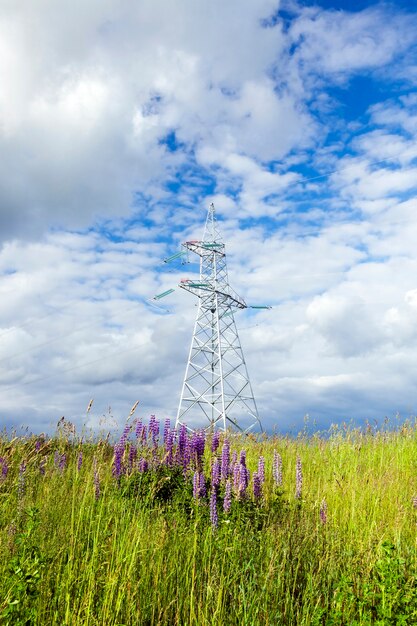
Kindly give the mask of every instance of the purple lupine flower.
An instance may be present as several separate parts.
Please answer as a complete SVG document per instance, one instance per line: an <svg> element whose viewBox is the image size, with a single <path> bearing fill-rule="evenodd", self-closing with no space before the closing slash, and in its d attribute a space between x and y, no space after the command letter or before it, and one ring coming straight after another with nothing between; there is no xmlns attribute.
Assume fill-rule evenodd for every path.
<svg viewBox="0 0 417 626"><path fill-rule="evenodd" d="M281 455L274 450L273 467L273 476L274 482L277 487L282 487L283 482L282 469L282 459Z"/></svg>
<svg viewBox="0 0 417 626"><path fill-rule="evenodd" d="M199 499L199 472L197 471L195 471L193 477L193 497L196 501L197 500Z"/></svg>
<svg viewBox="0 0 417 626"><path fill-rule="evenodd" d="M94 474L94 488L95 500L98 500L100 496L100 481L98 471L95 471Z"/></svg>
<svg viewBox="0 0 417 626"><path fill-rule="evenodd" d="M35 443L35 448L36 452L39 452L40 448L41 448L42 442L40 439L37 439Z"/></svg>
<svg viewBox="0 0 417 626"><path fill-rule="evenodd" d="M77 466L77 470L80 471L82 466L83 460L83 454L81 450L78 455Z"/></svg>
<svg viewBox="0 0 417 626"><path fill-rule="evenodd" d="M66 465L67 458L65 453L64 453L60 456L59 463L59 468L62 472L65 469Z"/></svg>
<svg viewBox="0 0 417 626"><path fill-rule="evenodd" d="M258 475L260 482L262 485L265 481L265 461L263 455L259 457L257 475Z"/></svg>
<svg viewBox="0 0 417 626"><path fill-rule="evenodd" d="M139 471L143 473L147 471L149 466L148 462L145 458L141 457L141 458L138 465Z"/></svg>
<svg viewBox="0 0 417 626"><path fill-rule="evenodd" d="M178 440L175 459L177 465L182 466L186 475L191 456L190 441L186 425L181 423L178 435Z"/></svg>
<svg viewBox="0 0 417 626"><path fill-rule="evenodd" d="M163 438L164 444L166 444L171 428L170 420L171 419L167 418L164 423Z"/></svg>
<svg viewBox="0 0 417 626"><path fill-rule="evenodd" d="M231 474L230 461L230 443L228 439L225 439L223 445L222 449L221 462L221 480L226 481Z"/></svg>
<svg viewBox="0 0 417 626"><path fill-rule="evenodd" d="M205 435L204 431L195 431L192 436L191 443L190 448L191 446L191 452L197 469L201 472L202 466L202 461L204 453L205 445Z"/></svg>
<svg viewBox="0 0 417 626"><path fill-rule="evenodd" d="M240 456L239 461L240 464L245 466L246 468L246 450L242 449L240 452Z"/></svg>
<svg viewBox="0 0 417 626"><path fill-rule="evenodd" d="M200 472L199 477L199 496L203 498L206 496L207 492L206 488L206 484L205 477L203 472Z"/></svg>
<svg viewBox="0 0 417 626"><path fill-rule="evenodd" d="M165 454L165 461L168 466L171 466L173 463L173 452L174 444L175 430L169 430L169 431L166 438L165 445L166 456Z"/></svg>
<svg viewBox="0 0 417 626"><path fill-rule="evenodd" d="M119 443L115 444L114 449L113 472L113 476L118 480L123 473L124 473L123 462L122 463L124 452L124 446Z"/></svg>
<svg viewBox="0 0 417 626"><path fill-rule="evenodd" d="M262 482L258 472L254 472L253 475L253 493L255 500L259 500L262 496Z"/></svg>
<svg viewBox="0 0 417 626"><path fill-rule="evenodd" d="M213 462L212 466L211 477L211 481L212 487L217 489L220 485L221 475L221 468L220 463L218 458L216 457Z"/></svg>
<svg viewBox="0 0 417 626"><path fill-rule="evenodd" d="M220 440L220 433L221 432L217 431L213 433L211 444L211 452L214 454L217 450L219 446Z"/></svg>
<svg viewBox="0 0 417 626"><path fill-rule="evenodd" d="M142 424L140 436L140 443L143 447L146 443L147 437L147 429L145 424Z"/></svg>
<svg viewBox="0 0 417 626"><path fill-rule="evenodd" d="M131 444L129 448L128 465L129 472L132 472L137 455L137 449L135 445Z"/></svg>
<svg viewBox="0 0 417 626"><path fill-rule="evenodd" d="M238 473L239 473L238 496L239 498L243 498L245 496L247 488L249 484L250 478L250 473L246 466L241 463L238 467L239 469Z"/></svg>
<svg viewBox="0 0 417 626"><path fill-rule="evenodd" d="M296 465L296 488L295 497L300 500L302 493L302 465L301 460L299 456L297 456Z"/></svg>
<svg viewBox="0 0 417 626"><path fill-rule="evenodd" d="M232 476L233 474L233 485L235 493L237 493L239 489L240 478L240 474L239 467L240 467L237 462L236 462L233 467Z"/></svg>
<svg viewBox="0 0 417 626"><path fill-rule="evenodd" d="M158 444L159 434L159 421L157 420L156 419L155 415L151 415L150 417L148 429L150 435L152 439L153 446L156 448Z"/></svg>
<svg viewBox="0 0 417 626"><path fill-rule="evenodd" d="M45 457L40 460L39 467L39 471L42 476L45 475L46 461Z"/></svg>
<svg viewBox="0 0 417 626"><path fill-rule="evenodd" d="M187 434L187 438L185 447L182 460L182 464L184 472L184 475L186 475L189 469L189 467L191 463L191 440L189 436Z"/></svg>
<svg viewBox="0 0 417 626"><path fill-rule="evenodd" d="M187 428L185 424L181 424L180 427L178 436L177 453L178 457L178 461L182 461L182 454L185 448L187 441L188 437Z"/></svg>
<svg viewBox="0 0 417 626"><path fill-rule="evenodd" d="M213 530L214 528L215 530L218 526L218 522L217 501L217 491L214 487L211 492L210 503L210 518Z"/></svg>
<svg viewBox="0 0 417 626"><path fill-rule="evenodd" d="M137 439L140 439L142 434L142 423L141 419L138 419L136 422L135 435Z"/></svg>
<svg viewBox="0 0 417 626"><path fill-rule="evenodd" d="M55 449L54 456L54 463L55 467L57 467L59 466L60 458L60 453L56 450Z"/></svg>
<svg viewBox="0 0 417 626"><path fill-rule="evenodd" d="M230 512L231 507L232 495L232 484L230 479L227 479L225 487L225 494L223 504L223 509L226 514Z"/></svg>
<svg viewBox="0 0 417 626"><path fill-rule="evenodd" d="M193 476L193 496L196 501L198 501L206 496L206 484L205 480L204 473L196 470Z"/></svg>
<svg viewBox="0 0 417 626"><path fill-rule="evenodd" d="M320 506L320 519L323 525L327 523L327 504L325 499L323 497L323 499Z"/></svg>
<svg viewBox="0 0 417 626"><path fill-rule="evenodd" d="M1 471L1 475L2 479L6 479L9 469L8 464L6 458L0 458L0 462L2 466Z"/></svg>
<svg viewBox="0 0 417 626"><path fill-rule="evenodd" d="M131 426L130 424L126 424L123 431L122 435L119 441L119 445L123 448L123 452L125 448L127 443L131 428Z"/></svg>

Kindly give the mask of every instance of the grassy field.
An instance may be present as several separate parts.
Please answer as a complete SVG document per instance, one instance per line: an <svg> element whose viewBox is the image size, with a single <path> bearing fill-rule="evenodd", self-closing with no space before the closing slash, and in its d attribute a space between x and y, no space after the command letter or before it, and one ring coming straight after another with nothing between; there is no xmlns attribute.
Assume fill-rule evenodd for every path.
<svg viewBox="0 0 417 626"><path fill-rule="evenodd" d="M149 426L133 423L113 447L108 441L82 442L65 421L53 439L3 436L0 440L0 625L171 625L221 626L236 625L417 625L417 426L409 422L390 432L368 429L333 429L329 436L268 437L258 440L249 437L221 436L177 434L152 419Z"/></svg>

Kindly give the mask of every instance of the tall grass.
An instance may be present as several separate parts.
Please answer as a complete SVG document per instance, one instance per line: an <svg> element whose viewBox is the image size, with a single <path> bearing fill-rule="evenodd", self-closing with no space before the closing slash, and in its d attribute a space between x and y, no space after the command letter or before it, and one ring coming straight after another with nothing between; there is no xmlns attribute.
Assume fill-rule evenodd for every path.
<svg viewBox="0 0 417 626"><path fill-rule="evenodd" d="M155 447L147 439L129 465L129 451L136 442L133 432L124 447L120 476L115 469L115 449L107 442L83 443L69 433L40 441L33 437L0 440L0 588L0 625L176 625L221 626L246 624L295 625L417 625L417 551L417 431L415 424L406 424L392 432L335 429L328 438L313 436L255 438L229 437L232 451L245 450L252 479L248 490L239 497L234 490L230 513L223 512L224 483L217 490L217 526L210 515L210 476L214 456L221 456L224 435L215 454L207 441L201 469L206 478L207 495L195 500L192 462L187 472L173 462L167 466L164 446ZM265 460L265 479L260 496L253 495L252 482L261 455ZM282 487L273 480L274 451L282 457ZM139 472L139 456L148 454L149 470ZM301 493L296 493L297 458L302 477Z"/></svg>

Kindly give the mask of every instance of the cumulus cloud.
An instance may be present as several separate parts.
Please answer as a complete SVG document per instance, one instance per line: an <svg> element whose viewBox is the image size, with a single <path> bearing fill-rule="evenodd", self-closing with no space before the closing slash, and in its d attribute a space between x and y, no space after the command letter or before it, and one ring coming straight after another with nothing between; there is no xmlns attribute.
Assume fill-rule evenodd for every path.
<svg viewBox="0 0 417 626"><path fill-rule="evenodd" d="M220 213L229 257L231 282L250 304L273 304L273 309L255 316L248 312L236 316L252 382L266 427L288 428L308 412L324 425L339 418L383 416L387 412L412 411L417 372L412 360L416 349L416 168L417 102L414 94L391 95L393 67L403 82L414 57L415 14L379 4L357 13L290 4L288 13L280 14L280 2L269 0L215 1L203 6L189 0L130 3L112 0L58 4L45 0L22 5L9 0L0 8L0 149L4 158L0 170L0 389L0 411L5 424L27 422L36 430L48 430L62 413L82 424L90 397L96 398L88 423L96 427L113 412L119 423L139 398L142 413L174 417L195 314L195 300L177 289L160 309L147 302L154 295L175 286L183 275L198 270L197 266L166 267L161 261L183 240L202 234L204 206L213 199ZM337 117L338 105L358 75L385 87L364 107L360 120Z"/></svg>

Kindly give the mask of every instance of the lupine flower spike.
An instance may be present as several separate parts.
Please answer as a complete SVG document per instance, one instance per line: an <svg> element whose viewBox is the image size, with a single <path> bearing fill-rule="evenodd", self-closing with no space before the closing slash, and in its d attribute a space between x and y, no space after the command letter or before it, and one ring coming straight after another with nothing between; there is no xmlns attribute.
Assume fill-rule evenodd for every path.
<svg viewBox="0 0 417 626"><path fill-rule="evenodd" d="M282 469L282 460L281 455L274 450L273 463L273 476L274 482L277 487L282 487L283 482Z"/></svg>
<svg viewBox="0 0 417 626"><path fill-rule="evenodd" d="M214 487L211 492L210 503L210 518L213 529L216 529L218 526L218 522L217 501L217 491Z"/></svg>
<svg viewBox="0 0 417 626"><path fill-rule="evenodd" d="M320 519L323 525L327 523L327 504L325 499L323 498L322 502L320 506Z"/></svg>

